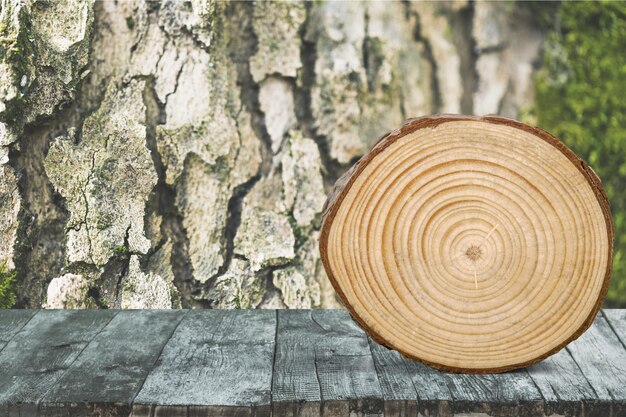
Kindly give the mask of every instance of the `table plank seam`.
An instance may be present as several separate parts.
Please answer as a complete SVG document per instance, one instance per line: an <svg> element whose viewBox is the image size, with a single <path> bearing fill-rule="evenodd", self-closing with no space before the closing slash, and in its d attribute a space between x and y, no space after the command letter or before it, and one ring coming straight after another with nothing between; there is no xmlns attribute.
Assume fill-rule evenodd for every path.
<svg viewBox="0 0 626 417"><path fill-rule="evenodd" d="M324 397L323 388L319 374L318 368L317 351L318 349L314 348L314 355L313 362L316 379L318 385L320 397L319 410L320 416L324 415L323 414L324 408ZM309 316L312 321L323 330L328 331L314 318L313 311L309 311Z"/></svg>
<svg viewBox="0 0 626 417"><path fill-rule="evenodd" d="M542 391L536 382L532 377L527 368L524 368L523 371L524 373L532 383L534 387L535 387L541 398L541 402L545 405L548 402L544 395ZM551 385L551 388L554 392L554 389ZM517 402L519 403L522 401L518 400ZM556 391L555 394L556 396ZM558 399L558 394L557 397Z"/></svg>
<svg viewBox="0 0 626 417"><path fill-rule="evenodd" d="M318 366L317 351L314 351L314 363L313 361L316 378L320 391L320 404L323 404L324 400L324 398L321 380L319 375Z"/></svg>
<svg viewBox="0 0 626 417"><path fill-rule="evenodd" d="M39 314L41 310L36 310L30 317L20 328L20 329L13 333L9 339L6 342L0 349L0 353L8 346L13 339L14 338L31 322L35 316Z"/></svg>
<svg viewBox="0 0 626 417"><path fill-rule="evenodd" d="M329 329L326 328L319 323L313 314L312 311L309 311L309 315L312 321L325 332L328 332Z"/></svg>
<svg viewBox="0 0 626 417"><path fill-rule="evenodd" d="M136 399L141 392L144 386L147 379L151 373L159 359L160 359L165 348L186 316L188 315L190 310L186 310L180 317L180 318L176 324L173 328L167 339L163 344L159 352L155 357L155 359L150 368L150 371L147 372L135 394L130 404L131 411ZM153 407L151 405L151 414Z"/></svg>
<svg viewBox="0 0 626 417"><path fill-rule="evenodd" d="M278 334L279 318L280 318L278 309L275 311L276 323L274 330L275 334L274 335L274 342L272 362L272 367L270 387L270 405L273 413L274 397L274 377L275 371L278 342Z"/></svg>
<svg viewBox="0 0 626 417"><path fill-rule="evenodd" d="M595 395L596 396L596 400L600 400L600 395L599 397L598 393L591 382L586 375L581 367L578 363L568 347L563 348L565 349L580 372L585 379L591 389Z"/></svg>
<svg viewBox="0 0 626 417"><path fill-rule="evenodd" d="M623 340L622 338L613 325L612 322L602 309L600 313L607 323L612 332L614 333L617 339L625 350L626 350L626 340Z"/></svg>
<svg viewBox="0 0 626 417"><path fill-rule="evenodd" d="M68 364L66 369L61 373L56 382L52 384L44 393L38 401L37 399L37 404L41 403L43 399L45 399L48 394L56 384L57 381L61 381L81 355L95 338L104 331L104 330L119 313L119 311L116 311L102 328L99 329L99 331L95 332L93 336L83 347L75 356L73 360Z"/></svg>
<svg viewBox="0 0 626 417"><path fill-rule="evenodd" d="M367 337L368 345L373 359L377 377L380 384L381 374L380 366L378 360L376 360L376 356L372 344L376 342L374 342L371 337ZM415 398L416 404L419 404L419 393L415 384L413 378L408 378L412 387L415 392ZM406 371L408 376L410 375L410 371L405 361L402 361L402 366ZM387 401L386 400L383 396L383 401ZM384 346L382 346L386 349L390 349Z"/></svg>

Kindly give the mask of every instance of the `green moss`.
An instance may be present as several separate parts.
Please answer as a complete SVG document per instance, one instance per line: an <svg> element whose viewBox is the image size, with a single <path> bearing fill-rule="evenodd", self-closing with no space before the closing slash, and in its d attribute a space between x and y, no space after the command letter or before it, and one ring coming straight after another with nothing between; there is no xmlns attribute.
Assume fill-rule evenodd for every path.
<svg viewBox="0 0 626 417"><path fill-rule="evenodd" d="M131 16L127 16L125 19L127 27L129 30L133 30L135 26L135 22L133 17Z"/></svg>
<svg viewBox="0 0 626 417"><path fill-rule="evenodd" d="M558 136L577 153L587 160L602 179L611 204L616 233L613 277L605 305L615 307L626 307L626 100L626 2L562 2L559 7L557 28L549 34L544 50L543 64L536 80L536 105L533 111L538 125Z"/></svg>
<svg viewBox="0 0 626 417"><path fill-rule="evenodd" d="M240 309L242 308L241 303L241 298L239 293L237 293L233 298L233 304L235 309Z"/></svg>
<svg viewBox="0 0 626 417"><path fill-rule="evenodd" d="M0 264L0 309L6 309L10 308L15 304L16 298L16 287L17 285L15 272L8 271L5 261Z"/></svg>
<svg viewBox="0 0 626 417"><path fill-rule="evenodd" d="M88 300L88 304L91 305L87 308L95 308L107 309L111 308L109 301L105 298L100 298L99 301L99 305L92 299ZM92 307L91 306L92 302L94 306Z"/></svg>
<svg viewBox="0 0 626 417"><path fill-rule="evenodd" d="M130 293L135 293L137 289L134 283L132 282L128 282L124 287L124 291Z"/></svg>
<svg viewBox="0 0 626 417"><path fill-rule="evenodd" d="M128 248L126 246L122 245L121 245L113 248L113 251L116 256L121 257L125 257L129 252Z"/></svg>

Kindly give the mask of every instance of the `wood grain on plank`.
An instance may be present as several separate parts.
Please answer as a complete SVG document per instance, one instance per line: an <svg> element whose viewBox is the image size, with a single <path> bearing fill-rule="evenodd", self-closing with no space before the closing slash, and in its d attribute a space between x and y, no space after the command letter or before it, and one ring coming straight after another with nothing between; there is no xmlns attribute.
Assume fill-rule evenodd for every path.
<svg viewBox="0 0 626 417"><path fill-rule="evenodd" d="M572 415L601 416L610 414L610 407L599 401L594 391L567 349L566 349L528 368L527 371L544 398L547 415L553 414Z"/></svg>
<svg viewBox="0 0 626 417"><path fill-rule="evenodd" d="M216 414L245 409L245 415L269 416L272 366L276 324L276 312L264 310L192 310L187 313L166 345L160 357L134 401L133 416L147 415L144 410L152 408L155 414L162 415L181 412L187 406L196 413ZM147 404L154 407L142 407Z"/></svg>
<svg viewBox="0 0 626 417"><path fill-rule="evenodd" d="M372 349L383 391L388 399L405 400L405 404L397 403L388 408L404 410L409 406L408 410L410 414L412 404L410 388L407 378L415 389L414 397L417 401L417 410L423 415L447 415L469 413L484 413L494 416L504 416L521 414L530 415L543 415L543 398L524 369L503 374L483 375L472 375L441 372L416 361L402 357L397 352L386 349L372 341ZM397 415L405 415L404 411Z"/></svg>
<svg viewBox="0 0 626 417"><path fill-rule="evenodd" d="M596 417L625 415L626 381L626 310L608 310L598 317L590 330L562 352L525 370L495 375L464 375L444 373L409 359L374 342L351 320L346 311L134 311L58 311L0 313L0 333L8 341L0 354L0 416L73 417L91 415L128 417L134 395L139 390L131 415L137 417L245 417L270 415L270 403L275 416L307 416L380 415L391 416L487 414L491 416L518 415L536 416L553 415Z"/></svg>
<svg viewBox="0 0 626 417"><path fill-rule="evenodd" d="M524 368L501 374L478 375L458 374L445 374L453 401L453 408L455 413L477 413L482 412L494 416L527 415L543 415L543 398Z"/></svg>
<svg viewBox="0 0 626 417"><path fill-rule="evenodd" d="M626 309L603 309L602 313L620 340L623 346L626 346Z"/></svg>
<svg viewBox="0 0 626 417"><path fill-rule="evenodd" d="M601 402L610 403L614 415L621 415L626 414L626 350L604 316L600 314L596 318L592 327L578 339L569 345L567 349L570 353Z"/></svg>
<svg viewBox="0 0 626 417"><path fill-rule="evenodd" d="M447 416L453 414L452 395L448 386L448 380L446 374L431 368L419 362L406 358L395 351L382 346L371 340L371 347L385 401L385 410L392 414L399 411L399 415L416 415L412 411L414 406L421 415L434 415ZM411 385L415 389L412 397L410 391Z"/></svg>
<svg viewBox="0 0 626 417"><path fill-rule="evenodd" d="M37 311L33 310L0 310L0 351L4 348L9 341L24 327Z"/></svg>
<svg viewBox="0 0 626 417"><path fill-rule="evenodd" d="M278 329L273 381L273 413L277 416L293 415L298 416L383 415L383 399L374 364L368 344L367 336L351 319L347 312L342 310L280 310L278 314Z"/></svg>
<svg viewBox="0 0 626 417"><path fill-rule="evenodd" d="M173 332L185 313L181 310L149 310L137 311L125 310L119 312L113 319L88 345L64 375L52 388L42 401L50 408L72 408L87 413L98 407L103 410L106 406L111 414L114 410L124 411L128 415L129 407Z"/></svg>
<svg viewBox="0 0 626 417"><path fill-rule="evenodd" d="M369 343L381 388L381 392L384 400L384 414L398 417L413 416L417 415L418 406L417 402L418 394L407 365L408 360L400 355L397 351L392 350L380 345L369 337Z"/></svg>
<svg viewBox="0 0 626 417"><path fill-rule="evenodd" d="M0 404L8 405L11 410L20 403L20 410L34 409L49 390L64 374L87 345L109 322L117 313L113 311L103 310L44 310L36 313L32 318L8 343L0 353Z"/></svg>

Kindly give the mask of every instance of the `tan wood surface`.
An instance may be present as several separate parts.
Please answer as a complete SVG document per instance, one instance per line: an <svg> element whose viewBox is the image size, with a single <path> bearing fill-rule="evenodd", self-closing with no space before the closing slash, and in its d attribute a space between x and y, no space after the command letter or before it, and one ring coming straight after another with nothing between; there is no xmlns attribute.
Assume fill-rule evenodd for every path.
<svg viewBox="0 0 626 417"><path fill-rule="evenodd" d="M502 371L528 365L558 351L589 327L604 297L611 274L613 228L606 196L599 180L589 166L549 133L500 116L477 118L443 115L410 120L401 128L383 137L336 185L327 202L319 249L328 275L353 317L380 343L400 351L404 355L447 371L484 373Z"/></svg>

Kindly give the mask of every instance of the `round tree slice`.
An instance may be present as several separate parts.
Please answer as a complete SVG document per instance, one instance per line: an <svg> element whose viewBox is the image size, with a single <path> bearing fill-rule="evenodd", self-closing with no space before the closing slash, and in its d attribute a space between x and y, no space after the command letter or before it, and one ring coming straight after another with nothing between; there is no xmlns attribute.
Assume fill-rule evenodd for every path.
<svg viewBox="0 0 626 417"><path fill-rule="evenodd" d="M500 372L532 364L554 353L582 334L591 324L605 296L611 274L613 230L609 207L601 182L589 166L550 133L510 119L495 116L475 117L443 115L408 120L402 128L386 135L337 182L326 204L319 248L327 274L351 315L376 341L412 358L446 371L476 373Z"/></svg>

